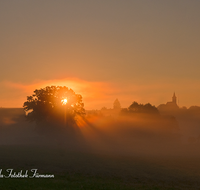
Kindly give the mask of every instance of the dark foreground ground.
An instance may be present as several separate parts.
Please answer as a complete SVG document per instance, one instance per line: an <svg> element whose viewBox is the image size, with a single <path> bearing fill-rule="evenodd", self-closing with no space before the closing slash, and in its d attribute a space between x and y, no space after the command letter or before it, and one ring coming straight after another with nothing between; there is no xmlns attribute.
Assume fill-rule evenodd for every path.
<svg viewBox="0 0 200 190"><path fill-rule="evenodd" d="M197 155L189 153L183 157L180 154L168 156L165 155L159 156L141 154L128 156L128 155L113 154L97 152L70 150L64 148L30 145L0 145L0 169L5 173L6 169L12 168L16 172L34 169L38 169L38 173L43 174L53 174L56 176L52 179L34 178L21 179L7 178L0 178L0 189L4 190L47 189L56 189L60 190L69 189L76 190L74 189L101 190L106 189L110 190L115 189L152 189L156 190L163 189L200 189L200 177L199 173L200 169L200 159Z"/></svg>
<svg viewBox="0 0 200 190"><path fill-rule="evenodd" d="M129 118L91 117L88 121L83 120L78 127L69 128L60 131L56 128L55 130L50 130L49 126L42 128L38 131L35 125L26 121L24 117L22 109L2 109L0 115L0 190L33 190L77 190L81 189L90 190L108 190L139 189L154 190L177 189L200 190L200 155L199 120L192 123L195 120L186 120L182 119L182 125L179 126L179 131L170 131L174 128L169 121L165 124L154 118L145 117ZM17 174L21 169L24 174L27 169L30 174L31 169L37 169L39 174L53 174L54 178L49 179L39 178L1 178L2 173L6 175L6 169L13 169ZM189 142L185 140L192 134Z"/></svg>

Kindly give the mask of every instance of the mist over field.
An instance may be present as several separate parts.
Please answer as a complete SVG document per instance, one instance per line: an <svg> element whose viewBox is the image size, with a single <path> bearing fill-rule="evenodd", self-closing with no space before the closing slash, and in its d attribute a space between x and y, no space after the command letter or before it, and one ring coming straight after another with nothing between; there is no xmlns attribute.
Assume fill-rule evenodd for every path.
<svg viewBox="0 0 200 190"><path fill-rule="evenodd" d="M152 114L136 113L131 115L117 114L107 116L100 112L91 111L84 116L76 119L76 125L65 127L57 127L57 128L40 124L39 126L34 122L27 121L23 109L12 109L0 108L0 119L0 145L35 145L61 147L71 150L76 150L96 152L100 151L109 154L134 155L140 154L142 155L167 156L178 155L185 156L193 154L194 155L200 155L199 151L195 151L200 143L200 130L199 126L200 120L200 116L194 112L176 112L176 117L168 115L156 115Z"/></svg>
<svg viewBox="0 0 200 190"><path fill-rule="evenodd" d="M141 113L127 114L119 111L109 114L109 110L104 109L87 111L85 117L77 117L76 122L73 126L64 127L60 126L56 127L43 125L39 125L34 122L30 122L26 120L24 111L20 108L13 109L3 108L0 109L0 146L2 155L0 162L5 167L29 168L36 167L45 171L50 171L56 174L62 172L77 172L85 175L110 176L115 176L124 180L130 179L129 183L141 183L136 180L138 178L143 182L153 184L163 187L176 187L195 189L199 184L198 182L200 165L198 161L200 157L199 147L200 143L199 139L200 129L199 130L200 117L198 113L198 108L193 107L189 109L181 109L175 112L170 115L165 113L153 114Z"/></svg>
<svg viewBox="0 0 200 190"><path fill-rule="evenodd" d="M0 145L38 145L61 146L71 149L75 146L79 150L94 151L101 151L110 154L145 154L161 156L162 155L182 154L183 153L187 155L187 149L190 150L200 145L200 127L199 129L200 117L198 111L184 110L178 111L172 115L158 115L141 113L137 113L130 115L119 113L112 115L107 115L102 112L89 111L84 117L77 117L75 125L66 127L52 127L45 124L40 124L39 126L34 122L27 121L25 117L25 112L20 108L0 108ZM193 154L200 154L194 151Z"/></svg>

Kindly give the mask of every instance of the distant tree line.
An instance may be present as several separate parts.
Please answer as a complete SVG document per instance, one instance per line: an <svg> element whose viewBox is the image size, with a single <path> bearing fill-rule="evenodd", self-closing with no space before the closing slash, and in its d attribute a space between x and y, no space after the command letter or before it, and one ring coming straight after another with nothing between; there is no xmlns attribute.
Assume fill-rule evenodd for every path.
<svg viewBox="0 0 200 190"><path fill-rule="evenodd" d="M140 104L135 101L127 108L123 108L121 111L122 114L140 113L153 114L159 114L159 113L158 109L154 106L153 107L150 103L144 104Z"/></svg>

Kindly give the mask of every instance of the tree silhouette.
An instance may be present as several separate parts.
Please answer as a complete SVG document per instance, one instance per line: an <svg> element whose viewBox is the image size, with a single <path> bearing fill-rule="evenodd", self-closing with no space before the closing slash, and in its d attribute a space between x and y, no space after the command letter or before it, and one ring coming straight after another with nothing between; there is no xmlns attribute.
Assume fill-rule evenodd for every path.
<svg viewBox="0 0 200 190"><path fill-rule="evenodd" d="M159 114L159 113L158 109L154 106L153 107L150 103L144 104L146 105L142 104L138 104L138 103L134 101L129 107L122 110L122 113L126 114L127 113L140 113L155 114Z"/></svg>
<svg viewBox="0 0 200 190"><path fill-rule="evenodd" d="M71 89L66 88L68 87L62 86L47 86L47 87L35 90L33 95L31 96L27 96L27 101L23 103L25 104L23 106L26 113L26 116L29 121L36 121L36 123L46 123L53 124L51 123L58 124L64 124L68 125L70 123L75 121L77 115L81 115L85 114L84 105L82 101L82 96L78 94L74 94L76 93Z"/></svg>

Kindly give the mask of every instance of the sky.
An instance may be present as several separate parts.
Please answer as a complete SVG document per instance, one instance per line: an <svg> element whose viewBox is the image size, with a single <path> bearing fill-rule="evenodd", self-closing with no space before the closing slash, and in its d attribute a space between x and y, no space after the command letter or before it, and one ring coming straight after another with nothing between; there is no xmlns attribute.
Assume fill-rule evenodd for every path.
<svg viewBox="0 0 200 190"><path fill-rule="evenodd" d="M72 89L77 93L82 95L86 109L99 109L103 107L111 108L115 99L118 98L123 108L127 107L134 101L141 103L150 103L156 106L171 100L173 93L177 94L179 107L185 106L200 105L200 77L199 73L200 67L200 0L194 0L121 0L45 0L12 0L6 1L0 0L0 99L0 107L22 107L26 97L32 94L35 89L44 87L48 85L64 85Z"/></svg>

